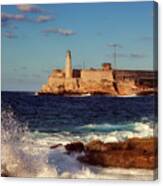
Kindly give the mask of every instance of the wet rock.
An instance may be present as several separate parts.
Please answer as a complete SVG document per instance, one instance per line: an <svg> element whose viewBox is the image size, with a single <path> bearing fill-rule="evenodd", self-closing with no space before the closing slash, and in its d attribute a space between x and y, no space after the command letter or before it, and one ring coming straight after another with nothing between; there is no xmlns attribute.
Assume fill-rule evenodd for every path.
<svg viewBox="0 0 163 186"><path fill-rule="evenodd" d="M7 171L6 165L2 164L1 167L1 177L10 177L11 176L8 170Z"/></svg>
<svg viewBox="0 0 163 186"><path fill-rule="evenodd" d="M94 140L90 142L89 142L85 147L86 152L92 152L92 151L96 152L97 151L104 152L108 150L108 146L107 146L102 142L99 140Z"/></svg>
<svg viewBox="0 0 163 186"><path fill-rule="evenodd" d="M146 138L142 139L138 138L134 138L128 140L124 142L114 143L104 143L98 140L88 143L85 147L85 155L83 156L79 156L78 159L79 161L93 165L97 165L105 167L112 167L133 168L153 169L157 167L157 138Z"/></svg>
<svg viewBox="0 0 163 186"><path fill-rule="evenodd" d="M80 152L84 151L84 144L81 142L75 142L65 145L66 150L69 152Z"/></svg>
<svg viewBox="0 0 163 186"><path fill-rule="evenodd" d="M50 146L50 149L54 149L60 146L62 146L61 142L60 144L57 144Z"/></svg>

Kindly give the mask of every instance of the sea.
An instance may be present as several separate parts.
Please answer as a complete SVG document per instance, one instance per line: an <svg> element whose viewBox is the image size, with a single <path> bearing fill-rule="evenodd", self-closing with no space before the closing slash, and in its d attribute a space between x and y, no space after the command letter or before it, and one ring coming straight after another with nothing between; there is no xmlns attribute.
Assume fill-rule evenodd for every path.
<svg viewBox="0 0 163 186"><path fill-rule="evenodd" d="M55 96L49 95L39 96L32 92L1 92L1 124L2 170L6 171L10 176L19 177L36 177L84 179L122 179L145 180L153 180L155 172L151 170L140 169L108 168L103 168L99 166L92 166L79 162L76 157L82 154L77 153L67 154L64 145L76 141L80 141L85 144L93 140L100 140L104 142L115 142L124 141L130 138L137 137L143 138L157 135L157 96L128 96L123 97L99 96ZM51 145L63 144L54 149L50 149Z"/></svg>

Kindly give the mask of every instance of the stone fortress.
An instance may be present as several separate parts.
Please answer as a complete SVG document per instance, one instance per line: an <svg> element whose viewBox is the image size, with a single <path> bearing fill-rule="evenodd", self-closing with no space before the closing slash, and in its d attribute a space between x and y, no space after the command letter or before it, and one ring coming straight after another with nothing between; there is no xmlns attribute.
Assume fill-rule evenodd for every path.
<svg viewBox="0 0 163 186"><path fill-rule="evenodd" d="M40 95L48 94L59 95L109 95L113 96L124 95L143 95L157 93L157 72L155 71L122 70L112 69L111 63L104 63L101 69L96 69L92 68L88 69L73 69L72 62L71 52L69 49L66 54L66 62L64 70L58 69L54 69L48 78L48 82L42 86L41 90L37 93Z"/></svg>

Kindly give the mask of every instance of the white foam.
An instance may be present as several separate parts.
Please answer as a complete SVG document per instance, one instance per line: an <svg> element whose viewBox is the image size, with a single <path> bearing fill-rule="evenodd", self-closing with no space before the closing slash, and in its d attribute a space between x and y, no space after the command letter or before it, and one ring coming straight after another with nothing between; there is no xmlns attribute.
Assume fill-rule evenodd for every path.
<svg viewBox="0 0 163 186"><path fill-rule="evenodd" d="M89 131L91 132L74 133L66 132L55 133L46 135L42 133L38 134L40 132L34 133L36 132L32 133L32 136L35 137L35 141L38 145L40 144L46 146L50 146L54 144L58 144L60 143L64 145L68 143L70 143L74 141L80 141L84 143L88 143L92 140L96 140L98 139L104 142L115 142L122 141L126 140L130 138L137 137L143 138L146 137L150 137L154 136L154 132L153 125L150 124L152 123L134 122L136 123L121 126L121 125L114 126L109 124L98 125L96 124L89 124L82 127L78 127L78 129L88 129L88 128L92 129L97 129L97 132ZM104 128L106 132L98 132L99 127L100 128ZM113 132L110 128L114 128Z"/></svg>
<svg viewBox="0 0 163 186"><path fill-rule="evenodd" d="M27 130L26 128L20 127L19 122L14 118L13 113L14 112L9 111L7 111L2 112L2 121L1 134L2 132L1 141L1 159L2 171L10 176L21 177L55 177L57 174L56 170L48 165L48 150L47 152L48 146L45 150L45 148L38 148L36 147L34 139L32 139L30 134Z"/></svg>
<svg viewBox="0 0 163 186"><path fill-rule="evenodd" d="M138 179L145 180L152 180L154 176L154 171L150 170L138 169L134 169L114 168L104 168L96 166L91 166L84 164L81 163L76 160L76 156L79 154L73 154L69 155L65 154L65 151L62 146L50 151L49 157L51 165L53 165L56 169L58 174L57 175L58 178L77 178L84 179L88 178L97 179L131 179L140 180Z"/></svg>
<svg viewBox="0 0 163 186"><path fill-rule="evenodd" d="M129 95L119 95L116 97L124 98L137 97L139 96L136 94L131 94Z"/></svg>
<svg viewBox="0 0 163 186"><path fill-rule="evenodd" d="M27 131L17 129L16 126L18 125L17 121L13 118L13 114L7 112L7 119L3 115L2 128L2 169L7 172L10 176L25 177L44 177L67 178L83 178L106 179L136 179L149 180L153 179L154 172L151 170L129 169L109 168L103 168L92 166L86 165L79 162L76 158L79 154L74 154L68 155L65 150L63 146L60 146L54 150L50 150L49 146L60 143L65 144L75 141L82 141L85 143L95 139L99 139L105 142L119 141L134 137L145 137L153 135L153 130L150 124L144 123L135 123L132 128L132 130L126 130L110 132L103 133L97 132L96 133L92 132L80 134L72 134L67 132L50 134L37 132L31 133ZM87 125L87 127L99 127L96 125ZM108 123L103 126L106 128L111 126ZM8 125L8 118L10 121L10 125Z"/></svg>
<svg viewBox="0 0 163 186"><path fill-rule="evenodd" d="M48 165L46 157L47 157L47 153L46 152L43 156L42 153L36 155L34 154L31 155L31 152L29 153L23 151L18 144L3 144L2 147L2 171L4 171L11 176L18 177L56 177L57 173L56 170L49 165Z"/></svg>

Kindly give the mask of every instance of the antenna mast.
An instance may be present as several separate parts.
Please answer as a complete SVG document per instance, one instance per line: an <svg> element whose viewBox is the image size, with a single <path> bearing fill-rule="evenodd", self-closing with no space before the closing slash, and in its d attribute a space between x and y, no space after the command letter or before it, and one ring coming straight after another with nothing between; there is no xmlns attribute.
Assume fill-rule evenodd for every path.
<svg viewBox="0 0 163 186"><path fill-rule="evenodd" d="M117 48L121 48L121 46L120 45L115 43L116 44L109 44L108 46L113 48L113 57L114 67L116 70L117 64Z"/></svg>

